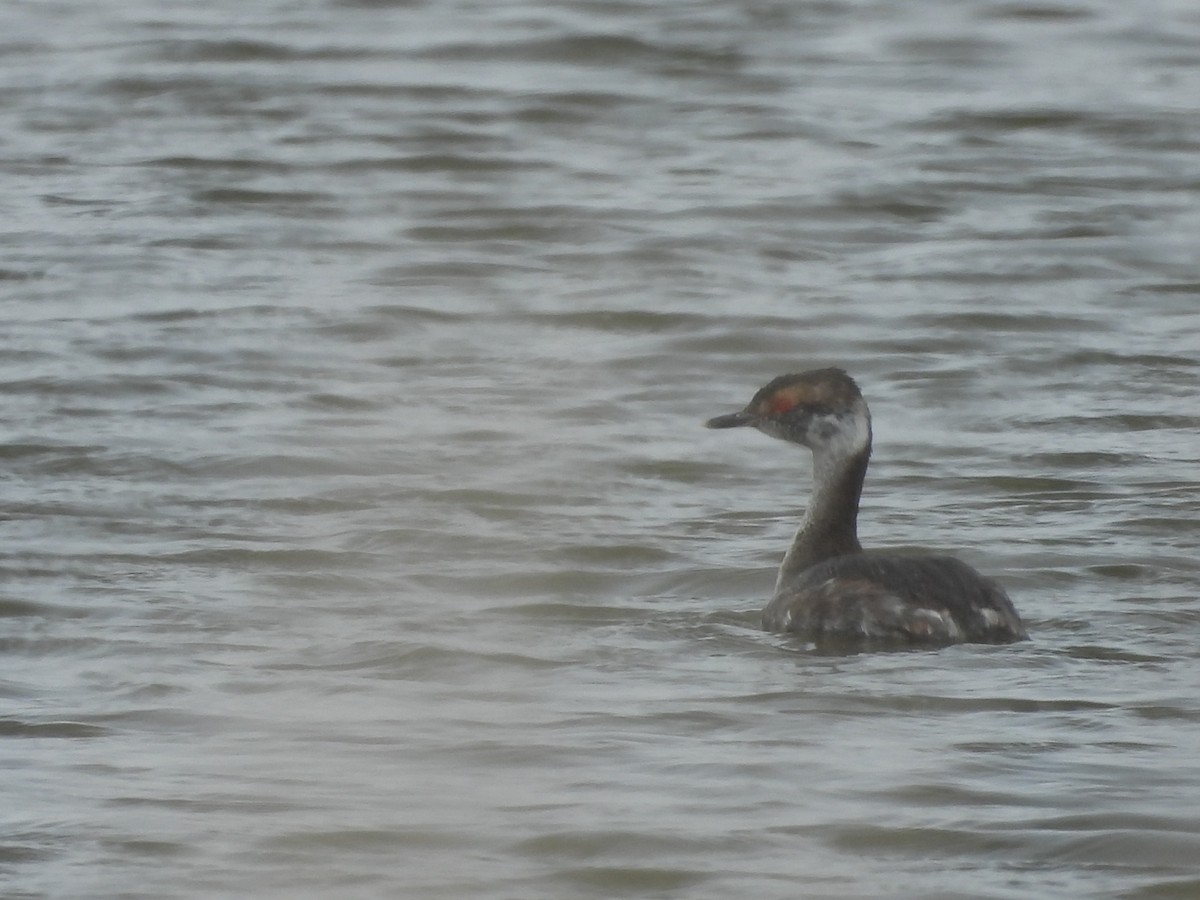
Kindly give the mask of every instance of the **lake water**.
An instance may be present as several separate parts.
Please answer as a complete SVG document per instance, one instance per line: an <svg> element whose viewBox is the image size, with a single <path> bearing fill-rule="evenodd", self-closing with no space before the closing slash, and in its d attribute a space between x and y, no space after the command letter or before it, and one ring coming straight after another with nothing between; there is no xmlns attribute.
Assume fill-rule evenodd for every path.
<svg viewBox="0 0 1200 900"><path fill-rule="evenodd" d="M0 49L2 548L0 552L0 892L7 898L756 898L1194 898L1200 892L1200 9L1192 0L946 0L433 2L45 2L7 3ZM876 440L860 528L868 547L952 551L1004 583L1029 625L1031 643L838 656L758 630L758 616L808 490L806 455L755 433L706 432L704 418L738 408L772 375L825 365L850 369L873 405Z"/></svg>

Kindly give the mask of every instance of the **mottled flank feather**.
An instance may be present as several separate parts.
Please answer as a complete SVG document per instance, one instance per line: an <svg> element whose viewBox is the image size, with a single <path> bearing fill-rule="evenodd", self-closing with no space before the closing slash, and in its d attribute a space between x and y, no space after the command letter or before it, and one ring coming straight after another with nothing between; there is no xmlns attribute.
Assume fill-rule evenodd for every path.
<svg viewBox="0 0 1200 900"><path fill-rule="evenodd" d="M791 632L815 641L837 639L900 644L974 642L1004 643L1025 638L1025 629L1003 589L952 557L905 557L856 554L829 559L807 569L791 583L782 585L764 612L764 625L768 630Z"/></svg>

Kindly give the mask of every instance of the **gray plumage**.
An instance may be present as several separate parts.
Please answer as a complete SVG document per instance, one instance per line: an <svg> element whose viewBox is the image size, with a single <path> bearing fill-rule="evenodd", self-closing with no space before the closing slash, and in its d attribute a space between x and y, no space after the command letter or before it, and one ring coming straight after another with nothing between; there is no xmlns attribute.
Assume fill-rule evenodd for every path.
<svg viewBox="0 0 1200 900"><path fill-rule="evenodd" d="M956 558L943 556L909 557L860 554L830 558L809 568L781 587L763 612L763 624L767 630L798 633L814 640L837 638L886 643L940 643L970 642L1003 643L1026 637L1024 628L1004 589Z"/></svg>
<svg viewBox="0 0 1200 900"><path fill-rule="evenodd" d="M857 538L857 511L871 450L870 412L854 380L840 369L825 369L778 377L759 390L743 411L710 419L709 428L752 426L769 435L810 448L813 454L813 492L806 514L780 568L775 594L763 613L763 625L769 630L795 633L814 641L902 644L943 644L963 641L1003 643L1027 638L1021 619L1002 588L957 559L946 556L903 556L864 554Z"/></svg>

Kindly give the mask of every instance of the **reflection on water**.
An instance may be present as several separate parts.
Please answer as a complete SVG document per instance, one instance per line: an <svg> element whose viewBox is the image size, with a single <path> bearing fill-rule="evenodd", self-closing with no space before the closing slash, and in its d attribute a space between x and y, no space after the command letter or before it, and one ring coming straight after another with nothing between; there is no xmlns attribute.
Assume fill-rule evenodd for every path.
<svg viewBox="0 0 1200 900"><path fill-rule="evenodd" d="M0 875L9 896L796 897L865 897L1167 897L1197 892L1199 745L1195 446L1200 20L1190 4L717 4L458 5L329 1L298 5L16 5L0 46L7 220L1 269L4 501L0 742L5 796ZM850 368L871 400L877 441L860 527L869 547L949 549L1004 582L1030 625L1029 645L826 656L756 626L806 490L808 460L780 444L714 437L701 423L777 373L828 364Z"/></svg>

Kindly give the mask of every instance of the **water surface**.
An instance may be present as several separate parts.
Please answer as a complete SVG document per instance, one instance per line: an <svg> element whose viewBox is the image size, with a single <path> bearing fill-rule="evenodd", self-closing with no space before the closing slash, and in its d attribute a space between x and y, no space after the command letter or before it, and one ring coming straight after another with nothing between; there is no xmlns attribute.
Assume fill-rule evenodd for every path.
<svg viewBox="0 0 1200 900"><path fill-rule="evenodd" d="M676 3L62 3L12 4L0 48L0 177L7 202L0 269L3 501L0 710L0 884L6 897L833 898L1184 898L1200 892L1200 531L1196 525L1200 283L1200 16L1190 2ZM873 404L876 440L860 531L872 548L950 550L1006 583L1034 637L1018 646L832 656L758 629L757 617L806 494L808 460L761 435L705 432L703 419L736 408L774 374L835 363L851 370Z"/></svg>

